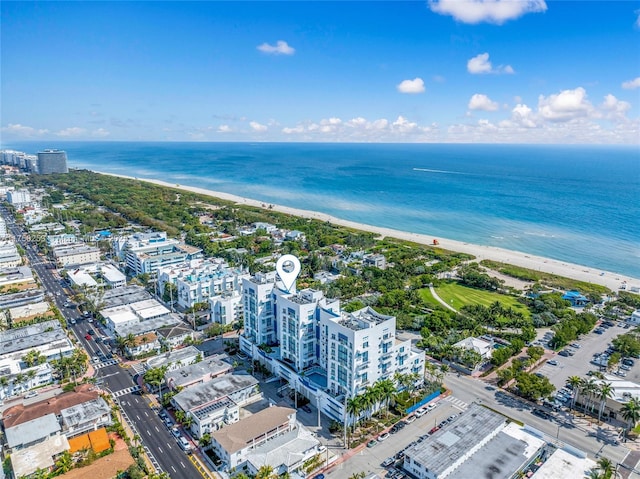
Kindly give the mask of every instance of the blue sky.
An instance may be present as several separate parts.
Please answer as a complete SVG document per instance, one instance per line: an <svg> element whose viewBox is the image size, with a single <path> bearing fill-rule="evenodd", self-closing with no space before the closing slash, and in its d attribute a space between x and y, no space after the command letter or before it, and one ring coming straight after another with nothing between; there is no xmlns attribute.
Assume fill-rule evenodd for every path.
<svg viewBox="0 0 640 479"><path fill-rule="evenodd" d="M399 2L1 2L1 141L23 140L314 141L377 142L640 143L640 1L436 0Z"/></svg>

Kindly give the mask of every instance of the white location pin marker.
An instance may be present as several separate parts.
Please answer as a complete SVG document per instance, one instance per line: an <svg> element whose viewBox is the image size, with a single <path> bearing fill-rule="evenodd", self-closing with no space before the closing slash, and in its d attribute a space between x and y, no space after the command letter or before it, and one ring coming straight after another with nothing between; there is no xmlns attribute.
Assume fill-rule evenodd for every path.
<svg viewBox="0 0 640 479"><path fill-rule="evenodd" d="M289 254L280 257L276 264L276 270L285 287L286 291L289 292L293 287L301 269L301 265L299 260L296 256Z"/></svg>

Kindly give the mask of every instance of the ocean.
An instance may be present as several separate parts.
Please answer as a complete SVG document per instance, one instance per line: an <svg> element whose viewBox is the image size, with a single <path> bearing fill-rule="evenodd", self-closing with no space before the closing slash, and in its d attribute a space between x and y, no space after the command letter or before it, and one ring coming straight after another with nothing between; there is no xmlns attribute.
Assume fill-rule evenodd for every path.
<svg viewBox="0 0 640 479"><path fill-rule="evenodd" d="M347 220L477 244L501 247L640 278L640 152L637 147L456 144L368 144L79 142L13 143L2 146L33 154L44 148L59 148L67 151L69 166L211 189L276 204L326 213Z"/></svg>

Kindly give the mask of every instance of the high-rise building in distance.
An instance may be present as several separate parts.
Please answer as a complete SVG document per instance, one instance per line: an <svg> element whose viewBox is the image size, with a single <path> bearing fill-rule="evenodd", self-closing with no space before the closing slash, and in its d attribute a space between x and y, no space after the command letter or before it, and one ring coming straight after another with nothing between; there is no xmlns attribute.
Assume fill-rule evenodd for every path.
<svg viewBox="0 0 640 479"><path fill-rule="evenodd" d="M39 174L68 173L66 151L51 149L47 149L37 153L38 159L38 170Z"/></svg>

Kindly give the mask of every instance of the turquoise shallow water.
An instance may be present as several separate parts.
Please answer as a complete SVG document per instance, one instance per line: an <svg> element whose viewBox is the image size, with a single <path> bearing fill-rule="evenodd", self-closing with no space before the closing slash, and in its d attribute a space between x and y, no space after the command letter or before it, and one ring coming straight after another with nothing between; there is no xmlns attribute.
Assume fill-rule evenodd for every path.
<svg viewBox="0 0 640 479"><path fill-rule="evenodd" d="M263 201L322 212L353 221L480 244L502 247L634 276L640 278L640 153L637 147L507 145L395 144L342 144L206 143L61 142L57 143L13 143L2 146L33 153L43 148L61 148L67 151L70 166L133 176L150 178L222 191Z"/></svg>

